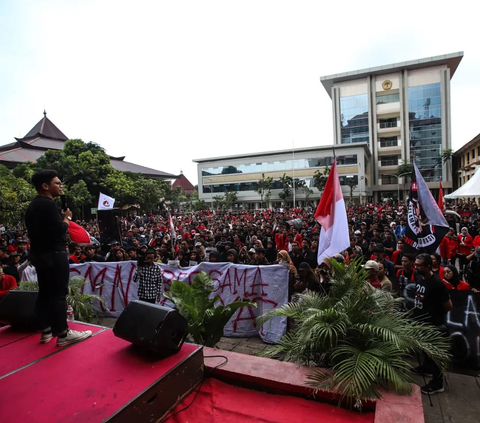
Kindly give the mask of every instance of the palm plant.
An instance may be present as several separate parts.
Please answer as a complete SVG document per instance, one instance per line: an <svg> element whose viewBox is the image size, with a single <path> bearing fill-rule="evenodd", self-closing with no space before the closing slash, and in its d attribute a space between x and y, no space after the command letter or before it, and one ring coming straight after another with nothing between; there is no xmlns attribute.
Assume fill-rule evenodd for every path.
<svg viewBox="0 0 480 423"><path fill-rule="evenodd" d="M312 293L298 295L295 301L268 312L260 319L262 324L277 316L292 318L294 329L283 336L280 342L264 351L262 355L269 357L284 355L285 360L315 367L306 382L317 390L328 390L335 393L350 406L361 407L362 400L381 398L381 389L392 390L400 394L408 394L411 390L411 366L407 359L422 352L430 357L444 370L449 360L449 342L433 327L421 322L412 320L401 308L402 299L396 299L389 293L377 289L365 282L367 274L358 260L346 267L332 260L334 271L333 282L329 295Z"/></svg>
<svg viewBox="0 0 480 423"><path fill-rule="evenodd" d="M219 296L212 296L214 288L212 279L204 272L200 272L193 280L191 286L183 282L176 280L172 282L170 291L164 293L164 296L174 303L180 314L185 317L188 323L188 330L194 341L196 343L210 347L214 347L223 335L223 329L235 312L242 307L251 306L256 307L256 303L246 300L236 301L226 305L214 305L220 301Z"/></svg>
<svg viewBox="0 0 480 423"><path fill-rule="evenodd" d="M87 322L91 322L93 317L93 301L96 300L103 302L103 299L99 296L82 293L82 287L87 283L82 276L75 276L70 278L68 292L66 300L68 305L71 305L74 311L75 319L79 321ZM19 290L38 291L38 284L35 282L21 282L19 286Z"/></svg>

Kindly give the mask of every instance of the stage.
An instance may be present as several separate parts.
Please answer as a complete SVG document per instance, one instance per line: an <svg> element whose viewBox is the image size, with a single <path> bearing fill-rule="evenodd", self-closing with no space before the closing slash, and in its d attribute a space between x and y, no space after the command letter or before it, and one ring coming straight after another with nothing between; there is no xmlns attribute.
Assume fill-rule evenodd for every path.
<svg viewBox="0 0 480 423"><path fill-rule="evenodd" d="M7 423L25 422L46 423L67 422L71 423L122 422L155 422L173 407L201 381L204 373L202 347L185 343L177 354L160 360L135 348L129 343L114 336L110 329L78 323L69 323L70 328L78 330L92 330L93 336L81 342L62 348L56 346L55 339L43 346L39 342L40 335L17 332L8 327L0 328L0 421Z"/></svg>
<svg viewBox="0 0 480 423"><path fill-rule="evenodd" d="M287 423L291 421L337 423L387 423L396 422L423 423L423 410L418 386L410 397L402 397L386 392L383 399L373 402L360 413L336 407L338 399L330 393L321 391L314 395L312 388L305 385L306 376L312 369L288 363L189 344L184 344L178 353L163 359L159 359L117 337L107 328L75 322L68 325L74 330L92 330L93 336L81 342L62 348L56 347L55 340L43 345L39 343L40 334L19 332L7 326L0 329L0 423L98 423L102 422L149 423L164 421L178 423L256 422Z"/></svg>

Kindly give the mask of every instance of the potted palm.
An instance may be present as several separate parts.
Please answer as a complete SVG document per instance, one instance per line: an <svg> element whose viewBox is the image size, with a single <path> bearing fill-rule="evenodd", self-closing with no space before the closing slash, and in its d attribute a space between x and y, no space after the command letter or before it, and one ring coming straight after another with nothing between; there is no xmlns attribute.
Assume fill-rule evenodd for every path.
<svg viewBox="0 0 480 423"><path fill-rule="evenodd" d="M74 311L75 319L79 321L90 323L93 317L93 301L96 300L103 302L103 300L100 296L96 295L85 294L81 288L87 283L82 276L75 276L69 279L69 287L67 297L66 296L67 305L71 305ZM38 291L38 284L35 282L20 282L19 290Z"/></svg>
<svg viewBox="0 0 480 423"><path fill-rule="evenodd" d="M219 304L220 297L213 295L214 287L212 279L204 272L200 272L193 280L190 286L183 282L176 280L172 282L170 290L163 295L172 302L181 315L185 317L188 323L188 330L190 335L195 343L210 347L214 347L223 335L223 331L225 326L236 311L243 307L249 306L256 307L256 303L247 300L237 301L224 305Z"/></svg>
<svg viewBox="0 0 480 423"><path fill-rule="evenodd" d="M333 281L329 294L309 293L298 295L295 301L268 312L261 318L261 325L278 316L292 318L294 329L283 336L280 342L264 351L263 356L272 357L283 355L285 360L313 367L306 383L318 390L328 390L336 394L349 405L361 407L362 401L381 398L381 389L391 390L401 394L411 393L411 365L408 358L420 354L427 354L444 370L449 360L449 342L433 327L411 319L401 308L402 299L396 298L389 293L374 288L365 282L366 274L358 260L346 267L332 260L334 272Z"/></svg>

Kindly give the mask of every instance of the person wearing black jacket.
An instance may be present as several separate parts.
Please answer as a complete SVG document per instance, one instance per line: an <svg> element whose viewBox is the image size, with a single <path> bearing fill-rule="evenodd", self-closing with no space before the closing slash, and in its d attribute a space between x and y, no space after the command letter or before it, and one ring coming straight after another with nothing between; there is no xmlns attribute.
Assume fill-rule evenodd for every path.
<svg viewBox="0 0 480 423"><path fill-rule="evenodd" d="M66 235L72 214L68 208L60 212L53 198L62 195L62 184L55 170L42 170L32 175L32 182L38 194L32 201L28 207L25 216L25 221L30 239L30 254L31 260L37 271L39 292L37 297L36 312L42 334L39 343L47 343L57 336L57 346L65 346L86 339L92 335L92 331L85 331L81 332L70 329L67 324L67 311L66 297L68 290L70 272L68 254L66 247L67 242Z"/></svg>

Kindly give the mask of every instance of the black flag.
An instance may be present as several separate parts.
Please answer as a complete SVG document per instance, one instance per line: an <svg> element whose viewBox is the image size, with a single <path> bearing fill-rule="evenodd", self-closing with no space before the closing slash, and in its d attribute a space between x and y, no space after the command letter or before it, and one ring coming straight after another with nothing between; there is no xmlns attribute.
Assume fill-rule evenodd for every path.
<svg viewBox="0 0 480 423"><path fill-rule="evenodd" d="M431 254L436 251L440 243L447 233L449 228L447 223L418 169L414 162L412 171L410 195L408 204L407 225L404 237L407 245L416 252L422 252Z"/></svg>

